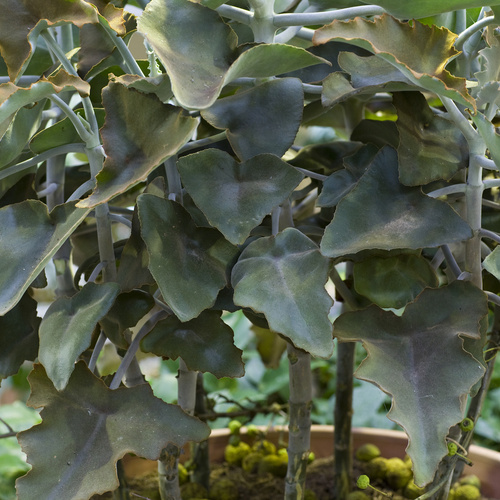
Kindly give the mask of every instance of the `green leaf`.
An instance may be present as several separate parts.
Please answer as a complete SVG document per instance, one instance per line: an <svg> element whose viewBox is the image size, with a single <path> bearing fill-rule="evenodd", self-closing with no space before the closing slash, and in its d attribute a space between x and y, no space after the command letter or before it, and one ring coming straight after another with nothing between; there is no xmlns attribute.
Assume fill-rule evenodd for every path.
<svg viewBox="0 0 500 500"><path fill-rule="evenodd" d="M38 497L47 500L71 499L76 500L86 500L93 495L115 489L119 486L115 463L128 452L153 460L158 459L163 448L172 443L180 447L190 440L199 441L206 439L209 434L209 427L197 419L186 414L177 406L167 404L153 396L152 390L148 384L111 390L88 370L83 362L78 362L68 384L60 393L54 388L41 365L36 365L29 377L32 391L28 404L36 409L42 407L42 423L20 434L19 441L33 470L16 482L19 500L31 500Z"/></svg>
<svg viewBox="0 0 500 500"><path fill-rule="evenodd" d="M412 459L415 484L422 486L430 482L441 460L448 452L445 439L450 428L462 419L467 394L484 373L482 365L463 349L463 338L480 339L479 323L487 313L487 300L485 294L468 282L456 281L449 286L437 289L425 289L405 310L401 317L373 306L360 311L344 313L334 322L334 335L341 341L361 341L368 354L356 373L356 377L373 383L392 396L393 402L387 417L403 427L409 438L408 454ZM443 363L443 354L448 362Z"/></svg>
<svg viewBox="0 0 500 500"><path fill-rule="evenodd" d="M197 227L185 209L178 203L149 194L142 194L137 201L142 237L146 244L149 255L149 268L158 285L164 299L181 321L188 321L196 317L204 310L213 306L219 291L227 285L227 268L236 255L237 249L223 238L221 233L211 228Z"/></svg>
<svg viewBox="0 0 500 500"><path fill-rule="evenodd" d="M60 391L65 388L81 353L90 346L92 334L97 324L109 310L113 304L119 292L120 288L118 284L110 282L102 284L88 283L77 293L71 297L61 297L50 305L40 325L40 345L39 358L55 388Z"/></svg>
<svg viewBox="0 0 500 500"><path fill-rule="evenodd" d="M0 316L10 310L20 299L24 292L70 235L86 217L88 210L75 208L74 202L57 206L49 214L46 205L36 200L27 200L17 204L10 205L0 209L0 226L2 230L2 238L0 238L0 255L2 255L2 265L0 269Z"/></svg>
<svg viewBox="0 0 500 500"><path fill-rule="evenodd" d="M321 358L328 358L333 352L332 327L328 315L333 302L325 289L329 268L329 261L322 256L314 243L299 231L293 228L289 228L275 236L261 238L249 244L242 253L232 272L232 282L234 289L234 302L238 305L251 308L255 312L264 314L269 324L270 329L287 337L295 346Z"/></svg>
<svg viewBox="0 0 500 500"><path fill-rule="evenodd" d="M109 339L116 345L126 349L129 345L130 339L124 336L124 332L129 328L136 326L140 319L144 317L151 309L155 305L154 298L148 293L138 289L125 293L120 293L111 308L103 318L99 320L101 326L108 339Z"/></svg>
<svg viewBox="0 0 500 500"><path fill-rule="evenodd" d="M342 40L367 50L394 66L415 85L435 93L447 96L466 106L475 108L475 101L467 92L464 79L453 76L445 69L446 63L458 54L453 45L457 36L445 28L430 27L414 21L413 26L399 21L386 14L371 21L358 17L349 21L336 21L315 31L313 42L317 45L333 40Z"/></svg>
<svg viewBox="0 0 500 500"><path fill-rule="evenodd" d="M56 26L70 22L80 27L89 22L98 23L97 9L92 5L82 0L63 1L59 0L0 0L0 10L2 14L0 18L0 52L7 65L10 78L14 81L21 75L28 64L35 49L38 36L42 30L50 26Z"/></svg>
<svg viewBox="0 0 500 500"><path fill-rule="evenodd" d="M265 82L248 90L240 92L232 96L220 99L208 109L202 112L203 118L216 128L227 130L227 137L233 149L243 162L259 154L268 153L281 157L293 143L302 119L303 107L303 89L300 80L293 78L283 78Z"/></svg>
<svg viewBox="0 0 500 500"><path fill-rule="evenodd" d="M433 199L423 194L420 188L402 186L398 179L398 166L396 150L385 146L375 158L354 189L340 201L332 221L326 228L321 244L321 251L325 256L334 257L356 253L362 250L373 249L389 250L399 248L416 249L426 247L435 247L445 244L466 240L472 236L472 231L466 222L445 202Z"/></svg>
<svg viewBox="0 0 500 500"><path fill-rule="evenodd" d="M382 7L388 12L394 16L403 19L417 19L436 15L441 13L478 7L484 7L500 4L500 0L441 0L437 2L434 0L420 0L416 1L410 0L384 0L364 1L362 2L374 5L378 5Z"/></svg>
<svg viewBox="0 0 500 500"><path fill-rule="evenodd" d="M354 263L353 272L355 290L360 294L366 297L381 308L401 308L414 299L425 287L437 287L439 283L436 273L427 260L421 256L409 254L401 254L387 258L381 257L372 257Z"/></svg>
<svg viewBox="0 0 500 500"><path fill-rule="evenodd" d="M148 268L149 259L145 243L141 237L140 225L137 210L135 206L132 221L131 234L124 247L121 256L117 276L117 280L120 284L123 291L130 291L136 288L140 288L146 284L154 284L154 280Z"/></svg>
<svg viewBox="0 0 500 500"><path fill-rule="evenodd" d="M41 130L33 136L29 144L31 149L36 155L56 147L67 144L78 143L84 143L68 117L66 117L52 125ZM99 126L104 123L104 110L100 109L94 109ZM85 118L85 115L82 109L75 109L75 113Z"/></svg>
<svg viewBox="0 0 500 500"><path fill-rule="evenodd" d="M218 13L204 6L185 0L151 0L138 21L138 29L148 40L170 77L174 94L180 105L189 108L201 109L209 106L216 100L222 87L224 77L235 57L237 37L234 31L224 23Z"/></svg>
<svg viewBox="0 0 500 500"><path fill-rule="evenodd" d="M393 102L398 114L396 125L399 131L400 141L398 148L399 170L399 177L402 184L410 186L427 184L435 180L450 180L459 170L468 167L469 155L467 143L459 129L450 121L434 113L429 106L424 96L418 92L402 92L393 94Z"/></svg>
<svg viewBox="0 0 500 500"><path fill-rule="evenodd" d="M476 126L481 136L490 152L492 158L498 168L500 165L500 135L496 131L495 127L482 113L478 112L474 115L472 115L472 119Z"/></svg>
<svg viewBox="0 0 500 500"><path fill-rule="evenodd" d="M107 155L103 168L97 176L97 186L91 195L78 203L79 207L92 207L109 200L115 196L124 192L130 187L146 179L150 172L163 161L174 154L191 138L198 123L196 119L182 115L181 109L161 102L154 94L145 94L116 83L110 83L103 91L103 104L106 111L106 120L101 132L104 148Z"/></svg>
<svg viewBox="0 0 500 500"><path fill-rule="evenodd" d="M216 12L200 4L183 0L151 0L138 22L138 29L146 38L154 49L159 59L165 67L172 81L172 89L177 100L181 106L194 109L204 109L210 107L216 100L224 85L240 77L266 78L320 63L330 64L327 60L320 58L301 48L283 44L263 44L247 49L239 55L236 49L237 43L237 35L221 18Z"/></svg>
<svg viewBox="0 0 500 500"><path fill-rule="evenodd" d="M40 124L41 114L45 104L45 100L43 100L32 107L23 107L16 112L14 117L7 129L0 139L0 169L15 160L22 152L31 136L38 130Z"/></svg>
<svg viewBox="0 0 500 500"><path fill-rule="evenodd" d="M12 83L0 84L0 124L11 117L17 111L23 107L29 105L46 98L51 95L66 90L76 90L83 96L88 95L90 91L90 85L76 76L70 75L61 69L54 75L47 79L42 78L28 88L18 87Z"/></svg>
<svg viewBox="0 0 500 500"><path fill-rule="evenodd" d="M115 77L114 75L110 75L111 81L125 85L128 88L132 88L147 94L152 93L157 95L161 102L166 103L173 97L170 80L167 74L161 74L157 76L144 78L136 75L126 75Z"/></svg>
<svg viewBox="0 0 500 500"><path fill-rule="evenodd" d="M220 230L232 244L243 244L253 228L260 224L265 216L286 199L303 178L302 174L274 155L265 154L256 156L239 165L228 153L214 149L208 149L201 152L180 158L177 165L184 185L196 204L214 227Z"/></svg>
<svg viewBox="0 0 500 500"><path fill-rule="evenodd" d="M497 246L488 256L484 259L483 264L484 269L494 276L496 279L500 280L500 247Z"/></svg>
<svg viewBox="0 0 500 500"><path fill-rule="evenodd" d="M217 378L226 377L240 377L244 375L244 367L241 357L243 352L233 344L233 331L220 317L220 313L215 311L203 311L198 317L187 322L181 322L174 315L158 322L148 335L141 341L141 349L146 352L151 352L157 355L173 359L182 358L190 370L213 373Z"/></svg>
<svg viewBox="0 0 500 500"><path fill-rule="evenodd" d="M37 316L37 302L26 293L15 307L4 315L0 317L0 379L16 374L24 361L28 360L33 361L38 354L38 329L40 320Z"/></svg>

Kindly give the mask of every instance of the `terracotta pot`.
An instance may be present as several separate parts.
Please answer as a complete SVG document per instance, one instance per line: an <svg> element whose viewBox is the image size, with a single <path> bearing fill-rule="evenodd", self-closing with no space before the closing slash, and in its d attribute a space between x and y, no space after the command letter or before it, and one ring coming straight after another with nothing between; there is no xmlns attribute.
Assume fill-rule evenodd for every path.
<svg viewBox="0 0 500 500"><path fill-rule="evenodd" d="M471 445L468 456L474 465L470 467L466 466L464 472L468 474L475 474L481 481L483 495L492 499L500 499L500 453L477 446ZM407 444L407 436L403 432L390 430L367 428L354 428L353 433L353 441L354 449L363 444L369 442L378 446L385 457L404 457ZM333 454L333 426L313 425L311 429L311 449L315 454L317 458L327 457ZM230 436L228 429L218 429L213 431L209 439L210 459L215 462L223 462L224 450ZM125 470L126 474L133 469L135 474L139 471L145 472L156 468L156 462L152 462L141 459L125 462ZM287 428L275 428L267 431L267 438L276 444L281 440L287 441Z"/></svg>

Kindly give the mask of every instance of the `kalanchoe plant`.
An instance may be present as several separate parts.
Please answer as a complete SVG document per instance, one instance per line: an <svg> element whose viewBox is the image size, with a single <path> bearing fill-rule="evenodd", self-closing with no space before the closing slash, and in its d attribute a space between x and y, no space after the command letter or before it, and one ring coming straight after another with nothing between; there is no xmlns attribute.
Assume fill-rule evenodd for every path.
<svg viewBox="0 0 500 500"><path fill-rule="evenodd" d="M211 372L218 377L240 377L245 370L231 330L221 319L221 312L243 310L251 320L286 339L290 371L290 435L285 498L302 499L308 453L311 400L311 357L331 357L334 336L340 341L336 410L336 498L345 498L351 484L349 443L354 342L362 342L368 355L355 375L374 383L393 398L389 417L407 431L415 484L428 487L427 497L445 498L453 475L460 473L459 455L449 456L447 439L469 446L472 432L458 425L466 416L473 424L479 416L499 343L498 322L500 263L497 188L500 184L500 139L495 129L500 98L500 0L381 0L370 3L354 0L249 0L248 6L220 1L157 0L129 2L97 0L0 0L0 346L0 377L14 375L25 360L34 361L28 405L41 409L42 423L18 435L32 470L17 481L18 499L84 499L118 487L116 462L129 452L159 460L160 490L163 499L180 499L176 466L182 445L207 439L210 428L194 416L197 373ZM159 401L145 382L135 355L139 350L180 360L178 406ZM113 378L100 377L95 364L106 339L114 345L123 360ZM42 319L36 314L49 264L55 271L54 294ZM345 310L332 326L329 316L333 301L324 286L331 279ZM148 59L137 60L127 46L135 31L144 38ZM317 130L330 133L328 140L315 140Z"/></svg>

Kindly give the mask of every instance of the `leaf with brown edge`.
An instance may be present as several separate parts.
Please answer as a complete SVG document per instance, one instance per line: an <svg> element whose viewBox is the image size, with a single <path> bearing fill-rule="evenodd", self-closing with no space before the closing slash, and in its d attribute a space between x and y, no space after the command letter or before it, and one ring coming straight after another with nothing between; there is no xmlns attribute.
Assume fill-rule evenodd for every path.
<svg viewBox="0 0 500 500"><path fill-rule="evenodd" d="M35 49L38 36L43 29L51 26L55 26L69 22L79 27L87 23L98 23L98 13L95 6L83 0L0 0L0 52L6 63L11 80L15 81L24 71Z"/></svg>
<svg viewBox="0 0 500 500"><path fill-rule="evenodd" d="M87 500L93 495L116 489L118 485L116 462L126 454L130 452L151 460L158 459L163 448L172 443L179 447L191 440L198 442L207 438L210 432L207 425L183 412L181 408L164 402L154 396L148 383L112 390L90 372L83 362L78 362L65 390L58 392L51 383L42 366L37 364L28 378L33 391L27 404L35 408L41 408L42 423L19 434L19 441L33 469L28 474L17 480L16 486L19 500L32 500L37 497L46 500Z"/></svg>
<svg viewBox="0 0 500 500"><path fill-rule="evenodd" d="M462 419L467 394L484 374L483 365L463 348L464 339L473 342L481 342L480 323L488 312L486 295L469 282L455 281L451 285L436 289L426 289L412 303L408 304L402 316L371 306L366 309L342 314L334 323L334 336L343 342L361 341L367 352L367 356L356 372L356 377L373 383L392 396L393 402L387 417L403 427L409 438L407 453L412 459L415 484L422 486L430 482L441 460L447 453L446 437L450 428ZM448 359L443 363L443 355Z"/></svg>
<svg viewBox="0 0 500 500"><path fill-rule="evenodd" d="M105 123L101 131L103 145L107 155L103 168L97 175L97 186L91 195L78 203L79 207L92 207L109 200L115 196L124 192L130 187L144 180L154 168L169 157L173 155L191 138L198 123L197 119L183 115L182 109L163 103L153 94L144 94L136 90L117 83L111 82L103 91L103 103L106 113Z"/></svg>
<svg viewBox="0 0 500 500"><path fill-rule="evenodd" d="M398 68L413 84L435 93L447 96L466 106L475 108L475 100L466 92L466 79L455 77L445 69L446 64L458 54L453 45L457 36L446 28L430 27L413 20L413 25L399 21L388 15L383 15L371 21L359 17L348 21L341 21L337 20L326 26L315 31L313 43L319 45L334 40L340 40L364 48Z"/></svg>
<svg viewBox="0 0 500 500"><path fill-rule="evenodd" d="M42 78L28 88L19 87L10 82L4 84L0 84L0 124L11 117L16 111L23 107L43 99L55 93L58 93L64 90L73 89L77 91L83 96L89 95L90 89L90 85L76 76L70 75L62 69L47 79Z"/></svg>

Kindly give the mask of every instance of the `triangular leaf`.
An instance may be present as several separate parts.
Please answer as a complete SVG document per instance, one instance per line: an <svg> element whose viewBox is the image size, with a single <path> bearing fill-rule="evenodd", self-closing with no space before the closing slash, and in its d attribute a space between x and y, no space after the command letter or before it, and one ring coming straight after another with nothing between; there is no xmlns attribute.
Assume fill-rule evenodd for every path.
<svg viewBox="0 0 500 500"><path fill-rule="evenodd" d="M144 180L153 169L163 161L177 152L192 136L198 122L196 119L182 115L182 110L173 106L164 104L153 94L145 94L116 83L110 83L103 91L103 104L106 111L106 120L101 132L107 157L102 170L97 176L97 185L91 196L79 202L79 207L92 207L104 202L125 191L130 187Z"/></svg>
<svg viewBox="0 0 500 500"><path fill-rule="evenodd" d="M354 285L357 292L371 300L375 304L383 308L401 308L414 299L424 288L438 286L438 279L435 272L427 260L420 256L409 254L401 254L389 257L371 257L354 263L353 270Z"/></svg>
<svg viewBox="0 0 500 500"><path fill-rule="evenodd" d="M36 200L26 200L21 203L7 206L0 210L0 225L3 234L0 240L0 253L2 257L0 267L0 315L4 314L16 304L30 284L38 275L47 264L50 259L88 214L88 210L75 208L74 203L70 203L58 206L49 214L46 205Z"/></svg>
<svg viewBox="0 0 500 500"><path fill-rule="evenodd" d="M415 483L421 487L431 481L438 465L448 451L445 439L450 428L462 419L465 408L465 397L484 372L483 365L463 349L463 338L480 339L479 322L487 313L487 302L485 294L468 282L456 281L450 285L439 289L426 289L405 310L401 317L373 306L360 311L344 313L334 322L334 334L340 341L361 341L369 354L355 374L358 378L372 382L392 396L393 402L388 417L403 427L410 438L407 452L412 459ZM446 364L441 361L445 353L447 360Z"/></svg>
<svg viewBox="0 0 500 500"><path fill-rule="evenodd" d="M202 112L203 118L216 128L227 129L227 137L236 154L244 161L262 153L271 153L281 158L294 141L302 118L304 97L301 80L293 78L284 78L268 81L250 89L225 98L220 99L208 109Z"/></svg>
<svg viewBox="0 0 500 500"><path fill-rule="evenodd" d="M313 39L315 46L333 40L340 40L345 41L368 50L397 68L414 84L433 92L447 96L469 107L475 107L475 101L467 92L464 79L453 76L445 68L448 61L458 54L453 45L457 36L445 28L430 27L414 21L412 26L407 23L403 23L386 14L371 21L358 17L349 21L336 21L316 31ZM432 51L427 50L432 45Z"/></svg>
<svg viewBox="0 0 500 500"><path fill-rule="evenodd" d="M466 222L445 202L433 199L423 194L420 188L402 186L398 179L398 166L396 150L385 146L375 158L354 189L340 201L332 221L326 228L321 244L322 254L331 257L337 257L369 249L380 249L389 250L399 248L407 248L416 249L426 247L435 247L452 242L462 241L472 237L472 231Z"/></svg>
<svg viewBox="0 0 500 500"><path fill-rule="evenodd" d="M497 132L495 126L480 112L478 112L474 115L472 115L472 119L477 127L480 134L490 152L491 156L497 167L500 167L500 136Z"/></svg>
<svg viewBox="0 0 500 500"><path fill-rule="evenodd" d="M218 13L204 6L185 0L151 0L138 21L138 29L147 39L155 51L170 77L174 94L180 105L189 108L201 109L211 105L217 98L221 90L224 76L234 59L237 42L237 35L228 25L224 23Z"/></svg>
<svg viewBox="0 0 500 500"><path fill-rule="evenodd" d="M178 161L178 168L184 185L196 204L203 212L212 225L221 231L228 240L234 244L240 244L244 242L252 229L261 223L262 219L287 198L303 178L302 174L274 155L265 154L256 156L243 163L239 164L228 154L220 150L209 149L184 157ZM219 193L215 199L212 193Z"/></svg>
<svg viewBox="0 0 500 500"><path fill-rule="evenodd" d="M6 314L0 317L0 379L16 374L24 361L28 360L33 361L38 354L38 330L40 319L37 315L37 302L26 293L15 307Z"/></svg>
<svg viewBox="0 0 500 500"><path fill-rule="evenodd" d="M40 344L39 359L56 389L60 391L65 388L72 373L76 362L81 353L90 346L92 334L97 323L109 310L113 304L119 292L120 288L118 284L110 282L102 284L88 283L77 293L71 297L62 297L51 304L44 316L40 326Z"/></svg>
<svg viewBox="0 0 500 500"><path fill-rule="evenodd" d="M76 366L67 387L60 393L54 388L41 365L36 365L29 378L33 391L27 404L35 408L42 408L42 423L20 434L19 441L33 468L27 475L19 479L16 484L19 500L31 500L38 497L47 500L86 500L94 494L116 489L118 485L116 462L128 452L153 460L158 459L162 450L169 442L182 447L188 440L201 441L209 436L209 427L197 419L186 414L177 406L167 404L153 396L152 390L148 384L110 390L80 362Z"/></svg>
<svg viewBox="0 0 500 500"><path fill-rule="evenodd" d="M497 246L483 261L483 267L498 280L500 280L500 247Z"/></svg>
<svg viewBox="0 0 500 500"><path fill-rule="evenodd" d="M321 256L317 247L312 241L295 228L288 228L277 235L258 239L246 247L233 269L232 276L235 304L250 308L254 311L265 315L271 329L288 337L295 346L321 358L328 358L333 351L332 328L328 315L333 302L325 289L329 268L329 261Z"/></svg>
<svg viewBox="0 0 500 500"><path fill-rule="evenodd" d="M468 167L469 153L466 140L454 123L434 113L429 106L424 96L418 92L401 92L393 94L393 102L398 114L397 126L399 131L400 141L398 148L399 170L399 178L402 183L409 186L422 185L427 184L435 180L450 180L458 170Z"/></svg>
<svg viewBox="0 0 500 500"><path fill-rule="evenodd" d="M220 313L215 311L203 311L199 317L184 323L178 320L174 315L158 322L148 335L141 341L141 349L146 352L151 352L157 355L173 359L182 358L190 370L213 373L217 378L226 377L241 377L244 373L244 366L241 359L242 351L233 344L233 331L220 317Z"/></svg>
<svg viewBox="0 0 500 500"><path fill-rule="evenodd" d="M149 268L158 285L164 299L181 321L188 321L196 317L205 309L210 308L215 302L218 292L227 285L227 268L237 253L237 248L232 245L217 231L211 228L197 227L185 209L178 203L149 194L142 194L137 201L141 226L142 237L146 244L149 255Z"/></svg>

